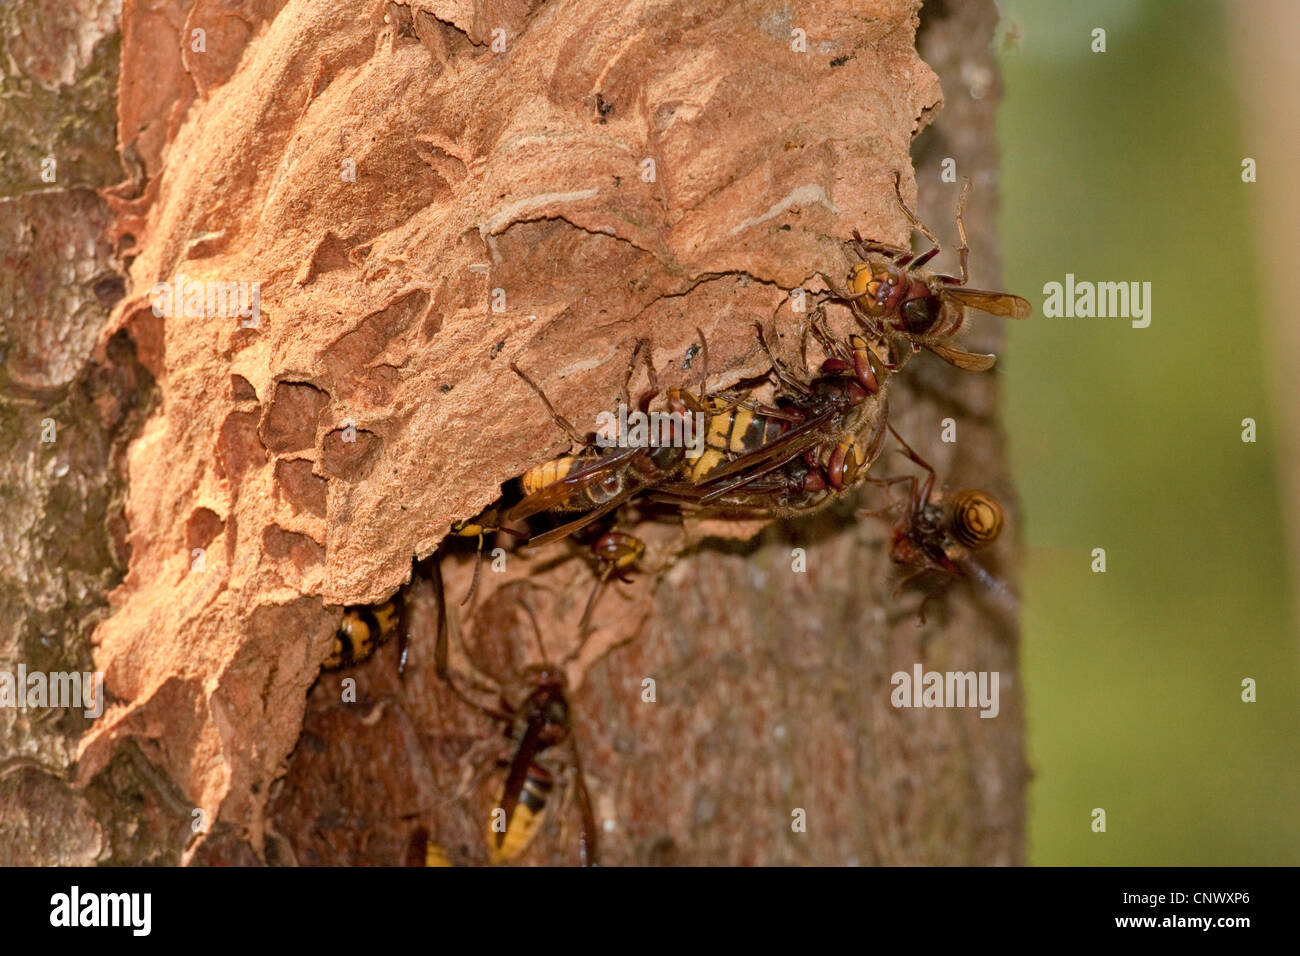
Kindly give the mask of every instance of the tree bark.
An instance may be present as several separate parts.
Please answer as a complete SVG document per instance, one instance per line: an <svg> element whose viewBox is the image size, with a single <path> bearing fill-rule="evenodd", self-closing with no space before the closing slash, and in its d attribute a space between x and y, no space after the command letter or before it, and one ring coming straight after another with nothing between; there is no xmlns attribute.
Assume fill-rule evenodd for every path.
<svg viewBox="0 0 1300 956"><path fill-rule="evenodd" d="M894 169L914 195L907 150L922 128L916 172L922 216L948 237L957 188L939 177L945 156L976 183L968 218L974 285L996 288L993 9L985 2L924 12L919 47L950 97L942 115L936 77L915 52L913 4L461 3L250 3L230 17L212 3L123 7L117 138L129 179L104 193L113 214L77 220L127 272L125 287L95 285L115 308L92 313L64 379L33 394L10 367L6 396L36 394L19 434L61 400L87 408L77 447L95 446L73 515L90 525L91 586L53 583L67 661L92 651L110 692L110 710L92 725L25 729L0 770L0 826L17 834L15 861L399 863L419 826L457 863L482 863L493 786L462 788L500 727L460 703L433 672L434 606L426 580L409 585L411 665L399 680L392 644L355 670L317 677L342 605L380 601L407 582L412 560L435 553L447 579L454 626L490 670L505 677L539 658L518 603L536 606L549 659L572 651L593 574L571 544L509 555L463 608L475 553L443 541L450 522L477 514L511 478L566 447L566 439L506 362L527 368L580 431L613 402L635 340L651 341L661 384L695 385L697 327L707 338L711 389L766 370L753 322L771 322L787 359L800 347L788 291L848 266L839 241L852 233L905 242L907 226L892 197ZM1020 863L1023 857L1025 764L1014 627L969 588L954 587L918 628L915 591L896 600L884 526L852 515L868 494L803 520L770 525L638 526L650 546L640 574L601 597L593 638L569 668L574 728L608 864ZM1013 499L997 433L995 376L960 373L923 356L891 385L891 421L947 478ZM894 709L890 676L920 661L927 669L1000 672L1000 712ZM257 281L261 316L155 313L157 282L184 288L190 282ZM571 800L539 835L525 862L574 862L576 818ZM34 629L51 606L28 569L9 620ZM22 249L28 275L61 256L54 245ZM30 469L14 483L49 500L55 493ZM970 341L997 346L997 325L976 320ZM32 663L32 641L14 638L5 653ZM1003 542L992 565L1009 574L1015 546ZM957 420L958 442L938 441L942 418ZM39 835L74 821L57 850ZM875 466L880 475L904 470L892 453ZM74 558L47 551L45 567L71 567Z"/></svg>

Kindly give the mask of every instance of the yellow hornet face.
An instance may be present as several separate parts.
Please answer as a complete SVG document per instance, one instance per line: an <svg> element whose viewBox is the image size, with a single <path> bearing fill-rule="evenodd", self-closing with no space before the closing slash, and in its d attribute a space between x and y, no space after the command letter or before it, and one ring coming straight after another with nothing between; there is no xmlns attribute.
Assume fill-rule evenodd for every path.
<svg viewBox="0 0 1300 956"><path fill-rule="evenodd" d="M883 316L896 308L907 287L905 274L901 270L889 263L858 263L852 268L848 282L850 294L861 297L854 300L861 309L869 315L875 317Z"/></svg>

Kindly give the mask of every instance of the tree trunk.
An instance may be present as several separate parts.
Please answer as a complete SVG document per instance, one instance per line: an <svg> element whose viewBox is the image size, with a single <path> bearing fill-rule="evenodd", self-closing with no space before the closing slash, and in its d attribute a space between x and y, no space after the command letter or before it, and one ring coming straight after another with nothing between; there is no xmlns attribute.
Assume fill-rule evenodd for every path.
<svg viewBox="0 0 1300 956"><path fill-rule="evenodd" d="M47 542L10 576L5 658L52 670L94 657L110 694L103 718L21 721L0 774L0 828L14 834L12 861L399 863L419 827L456 863L484 863L486 822L500 788L488 754L501 726L461 703L434 673L435 600L425 577L409 585L410 665L399 680L393 642L360 667L317 677L343 606L379 602L406 583L413 559L433 554L447 581L451 626L486 670L506 679L541 656L519 605L535 607L548 659L574 652L593 571L572 543L504 551L466 606L474 542L444 542L448 525L491 504L503 484L569 444L508 362L518 362L581 432L614 403L636 341L650 341L660 385L698 385L695 340L706 337L711 390L766 371L753 324L776 329L775 351L797 363L801 322L788 293L848 267L840 241L852 233L905 243L908 227L892 196L895 169L914 196L908 148L941 104L935 68L950 99L917 146L920 213L950 241L957 186L940 178L945 157L976 182L968 215L973 285L996 288L993 20L988 2L925 11L917 57L914 4L609 3L261 3L242 9L178 2L123 11L117 136L129 180L101 193L41 194L30 181L12 188L9 217L53 216L99 256L73 269L81 333L38 316L40 272L72 266L46 230L12 255L21 265L5 386L11 492L29 503L5 516L5 531ZM631 583L610 585L596 607L593 636L567 668L574 729L607 863L1020 863L1023 857L1025 763L1014 625L965 585L927 603L928 623L917 626L918 591L895 598L886 527L852 513L883 501L875 488L812 517L775 523L638 524L649 549ZM961 373L923 355L890 385L891 422L953 484L982 486L1013 503L998 436L994 374ZM1000 672L1000 711L893 708L891 674L927 670ZM525 862L575 862L578 818L570 782L526 856ZM108 58L83 55L66 107L90 114L86 78ZM187 311L187 292L238 291L244 282L243 313L208 297ZM68 418L52 448L37 445L43 417ZM969 341L996 347L996 321L975 319ZM888 451L872 474L903 473L905 461ZM1009 572L1015 546L1002 542L991 566ZM49 464L65 448L77 483ZM949 416L959 440L938 440ZM116 261L126 288L105 279Z"/></svg>

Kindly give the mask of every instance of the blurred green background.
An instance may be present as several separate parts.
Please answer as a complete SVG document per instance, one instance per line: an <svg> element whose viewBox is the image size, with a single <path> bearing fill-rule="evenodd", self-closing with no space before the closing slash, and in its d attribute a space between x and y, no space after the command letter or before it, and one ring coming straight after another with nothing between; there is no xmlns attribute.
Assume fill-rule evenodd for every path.
<svg viewBox="0 0 1300 956"><path fill-rule="evenodd" d="M1253 153L1225 32L1245 10L1207 3L1002 0L1005 98L1000 119L1005 287L1034 301L1035 318L1013 325L1003 361L1008 432L1023 505L1023 646L1032 766L1029 861L1036 864L1300 864L1300 674L1275 461L1277 418L1264 373L1265 329L1250 203L1268 201L1265 184L1242 184L1241 160ZM1043 318L1043 286L1068 274L1090 281L1151 281L1152 325L1137 330L1122 318ZM1258 681L1258 703L1240 702L1244 677ZM1241 420L1257 420L1259 442L1243 444ZM1107 53L1091 53L1091 30L1107 30ZM1107 810L1107 833L1091 832L1092 808ZM1107 573L1091 572L1091 550L1106 548ZM1274 184L1296 174L1273 170Z"/></svg>

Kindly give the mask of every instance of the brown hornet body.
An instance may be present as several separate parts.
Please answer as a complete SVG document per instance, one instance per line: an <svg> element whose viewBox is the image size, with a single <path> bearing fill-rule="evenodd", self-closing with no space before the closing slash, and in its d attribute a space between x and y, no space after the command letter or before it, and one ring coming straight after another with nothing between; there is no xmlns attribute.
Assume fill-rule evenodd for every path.
<svg viewBox="0 0 1300 956"><path fill-rule="evenodd" d="M818 508L862 479L883 445L885 412L883 385L867 341L860 335L851 335L847 348L818 325L813 326L828 356L815 376L799 376L772 359L778 386L773 406L743 405L712 413L705 453L691 465L684 480L666 482L654 490L657 500L685 502L717 513L775 515L804 512ZM867 405L871 397L877 397L879 405ZM760 327L759 342L767 347ZM721 408L720 399L714 399L714 408Z"/></svg>
<svg viewBox="0 0 1300 956"><path fill-rule="evenodd" d="M548 664L529 667L524 674L525 685L533 688L521 706L513 709L503 697L500 702L511 718L504 731L514 748L513 756L509 763L500 803L489 819L487 830L489 858L493 864L512 861L524 853L540 829L560 771L547 766L550 751L571 740L570 713L563 670ZM585 784L579 777L574 784L584 816L584 826L580 835L580 858L585 866L594 861L596 843L595 828Z"/></svg>
<svg viewBox="0 0 1300 956"><path fill-rule="evenodd" d="M909 355L925 347L958 368L980 371L993 367L997 356L967 352L951 342L964 323L967 307L999 316L1022 320L1033 312L1029 301L1008 293L967 288L969 252L962 215L971 184L967 180L959 201L956 220L961 243L958 248L960 276L931 273L923 268L941 249L936 235L917 218L901 196L899 175L895 173L895 190L900 206L913 227L923 233L934 245L919 256L908 250L856 236L851 246L863 261L852 266L845 290L839 290L827 279L831 299L847 303L864 329L874 338L904 345Z"/></svg>
<svg viewBox="0 0 1300 956"><path fill-rule="evenodd" d="M521 478L525 497L507 512L506 520L518 522L543 512L559 514L580 513L579 517L530 540L538 546L570 535L612 511L644 490L676 474L686 462L685 444L675 430L669 441L646 447L600 447L591 436L583 436L552 404L542 389L512 361L511 367L539 397L556 423L580 449L574 453L562 455L529 469ZM645 412L659 390L648 343L643 339L635 346L621 392L623 404L628 406L628 386L640 356L644 357L651 389L637 405ZM683 417L690 411L676 390L669 397L669 411Z"/></svg>
<svg viewBox="0 0 1300 956"><path fill-rule="evenodd" d="M890 546L890 559L908 571L895 589L896 596L912 580L933 571L946 576L974 576L984 584L993 580L969 559L972 553L987 548L998 538L1004 523L1003 508L990 493L975 489L964 489L946 495L935 491L935 471L890 427L890 431L906 456L925 470L925 478L921 480L915 475L886 479L876 482L882 485L906 484L909 490L906 498L878 511L859 513L891 521L894 514Z"/></svg>
<svg viewBox="0 0 1300 956"><path fill-rule="evenodd" d="M453 534L479 539L480 557L484 535L542 517L550 522L528 542L537 546L579 533L578 545L588 548L597 579L580 622L577 647L563 663L581 659L598 599L610 578L626 579L646 551L642 540L613 526L649 516L643 505L661 506L672 515L766 518L807 514L867 481L888 487L907 482L907 496L872 514L890 524L889 557L906 572L894 594L919 575L971 578L996 589L1012 607L1011 593L970 558L996 540L1004 523L1003 509L991 494L970 488L945 495L935 490L935 471L887 424L889 379L919 350L928 349L956 367L973 371L991 368L996 356L969 352L954 344L969 308L1017 320L1032 313L1028 301L1012 294L968 288L968 248L962 215L971 185L967 181L956 208L960 275L939 274L924 268L940 251L938 239L904 203L897 173L894 189L907 220L933 244L922 253L855 236L850 248L857 258L842 288L823 275L827 286L804 326L801 358L788 367L771 352L759 325L758 340L771 359L771 371L755 388L773 390L763 403L741 388L709 392L705 337L687 353L683 368L702 352L699 391L676 387L660 393L648 341L637 341L620 391L623 408L631 408L628 391L638 363L644 358L649 390L637 404L643 413L656 401L674 415L677 428L704 420L702 453L688 457L684 433L673 432L670 441L633 447L604 447L590 435L582 435L552 404L543 390L513 360L509 366L534 391L572 444L567 451L522 474L522 498L507 509L452 526ZM436 555L431 566L440 609L435 671L458 698L502 728L483 741L501 758L491 762L473 760L481 784L493 768L505 774L491 789L495 801L486 824L487 859L496 864L521 859L549 819L568 820L556 810L574 796L581 815L579 854L583 864L595 863L597 828L580 761L565 669L548 660L530 603L521 601L535 632L541 660L499 681L479 668L462 645L465 670L454 672L449 663L447 611ZM908 457L926 473L882 480L867 476L889 434L893 434ZM825 308L833 302L849 309L856 332L846 338L831 333ZM357 647L386 625L362 615ZM825 356L819 367L809 366L807 337L814 337ZM446 859L430 852L424 836L425 862Z"/></svg>
<svg viewBox="0 0 1300 956"><path fill-rule="evenodd" d="M435 653L435 672L462 702L502 725L510 756L498 762L507 769L499 800L487 818L486 838L490 863L510 862L524 853L540 830L557 790L561 798L568 796L560 781L571 777L571 791L576 797L582 821L579 839L579 858L583 865L595 865L597 852L597 834L594 815L572 729L571 712L564 669L548 661L535 616L529 604L520 602L533 627L543 661L520 670L510 691L475 667L467 674L456 672L450 667L448 614L440 567L435 557L428 564L438 608L437 646Z"/></svg>

